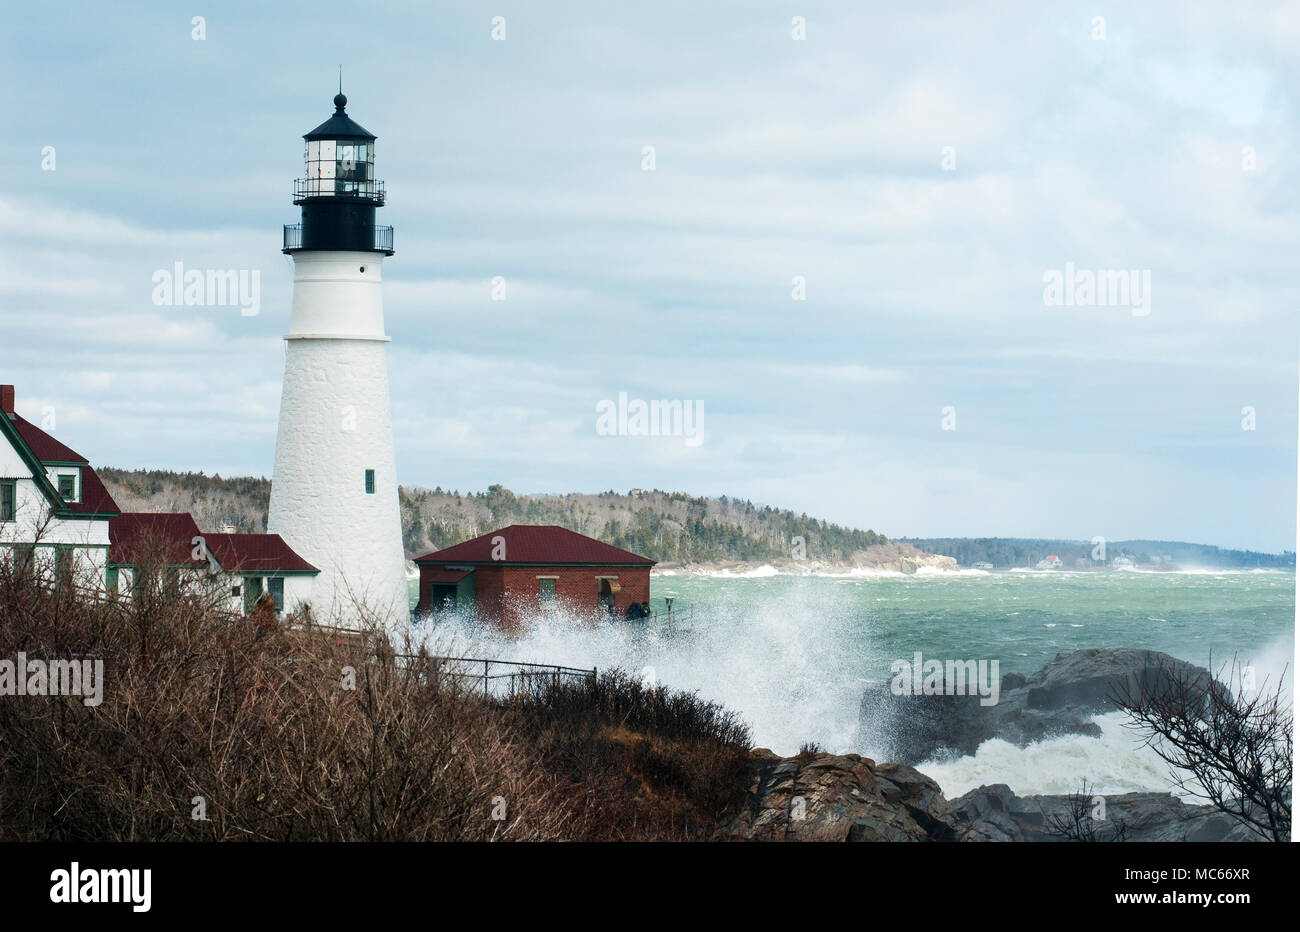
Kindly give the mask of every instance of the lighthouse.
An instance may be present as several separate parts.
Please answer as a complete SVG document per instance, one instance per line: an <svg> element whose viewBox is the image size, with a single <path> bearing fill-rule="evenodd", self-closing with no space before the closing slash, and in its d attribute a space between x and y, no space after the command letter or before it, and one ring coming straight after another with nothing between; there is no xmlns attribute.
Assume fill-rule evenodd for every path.
<svg viewBox="0 0 1300 932"><path fill-rule="evenodd" d="M376 226L376 211L385 201L384 185L374 177L375 136L348 117L341 88L329 119L305 135L305 174L294 184L294 204L301 208L301 222L284 226L283 252L293 259L294 275L289 332L285 336L285 364L267 528L321 571L311 586L309 601L317 622L346 624L372 619L399 631L409 618L390 407L382 294L382 260L394 254L392 226Z"/></svg>

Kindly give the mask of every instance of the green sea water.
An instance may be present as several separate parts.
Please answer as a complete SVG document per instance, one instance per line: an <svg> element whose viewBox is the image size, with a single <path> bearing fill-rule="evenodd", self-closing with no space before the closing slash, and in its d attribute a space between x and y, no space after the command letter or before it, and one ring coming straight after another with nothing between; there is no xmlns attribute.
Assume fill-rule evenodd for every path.
<svg viewBox="0 0 1300 932"><path fill-rule="evenodd" d="M1032 673L1059 653L1095 646L1155 649L1204 666L1215 660L1248 659L1282 639L1289 645L1295 621L1295 575L1286 571L1180 572L1115 571L1111 572L998 572L852 578L772 576L725 578L686 575L655 578L654 595L676 594L674 605L702 609L697 619L707 624L710 617L734 617L776 606L791 610L802 602L819 606L838 652L855 661L868 662L875 657L910 657L915 650L940 658L999 658L1002 672Z"/></svg>

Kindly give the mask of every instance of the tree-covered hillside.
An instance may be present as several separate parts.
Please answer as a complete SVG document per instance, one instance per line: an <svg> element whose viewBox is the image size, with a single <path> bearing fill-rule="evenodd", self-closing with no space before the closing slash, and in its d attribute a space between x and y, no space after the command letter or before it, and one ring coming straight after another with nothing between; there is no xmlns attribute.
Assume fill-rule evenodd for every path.
<svg viewBox="0 0 1300 932"><path fill-rule="evenodd" d="M856 552L887 541L877 533L846 528L800 514L724 497L712 499L656 490L615 493L518 496L498 484L484 492L471 494L414 488L400 490L405 547L410 553L445 547L509 524L557 524L663 562L722 560L768 560L791 556L793 539L803 538L807 558L828 561L849 561Z"/></svg>
<svg viewBox="0 0 1300 932"><path fill-rule="evenodd" d="M470 493L402 487L399 491L404 545L408 557L439 549L511 524L556 524L663 562L772 560L792 556L795 538L803 539L804 557L825 562L849 562L854 553L888 541L874 531L849 529L794 512L722 497L714 499L658 490L534 496L518 495L498 484L483 492ZM231 524L248 533L265 531L271 481L260 478L225 478L194 473L104 468L97 471L124 511L190 511L202 530L213 531Z"/></svg>
<svg viewBox="0 0 1300 932"><path fill-rule="evenodd" d="M1079 564L1093 565L1092 556L1095 545L1089 541L1067 540L999 538L901 538L906 542L926 551L954 557L961 566L970 566L978 562L989 562L999 569L1032 566L1050 554L1056 554L1069 568ZM1295 553L1274 554L1224 549L1214 546L1180 542L1148 540L1106 541L1107 563L1122 555L1137 564L1168 563L1183 567L1236 568L1295 568Z"/></svg>
<svg viewBox="0 0 1300 932"><path fill-rule="evenodd" d="M97 466L96 471L122 511L165 512L190 512L202 531L216 532L224 525L232 525L244 532L256 533L265 532L271 482L267 479L248 477L225 478L196 472L181 473L164 470L126 470Z"/></svg>

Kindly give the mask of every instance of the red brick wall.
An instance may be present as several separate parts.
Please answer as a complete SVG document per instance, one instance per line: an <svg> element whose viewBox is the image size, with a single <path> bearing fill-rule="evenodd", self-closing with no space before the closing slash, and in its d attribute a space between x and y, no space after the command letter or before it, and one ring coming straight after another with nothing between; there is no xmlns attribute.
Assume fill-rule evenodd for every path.
<svg viewBox="0 0 1300 932"><path fill-rule="evenodd" d="M630 567L517 566L478 566L474 573L475 606L480 615L509 629L517 627L523 619L534 613L538 605L539 576L556 576L556 600L566 611L580 615L590 613L594 619L600 617L598 609L599 577L615 577L621 588L615 595L615 610L621 616L633 602L648 602L650 597L650 568ZM427 611L429 586L425 574L441 565L421 565L420 601L416 611Z"/></svg>

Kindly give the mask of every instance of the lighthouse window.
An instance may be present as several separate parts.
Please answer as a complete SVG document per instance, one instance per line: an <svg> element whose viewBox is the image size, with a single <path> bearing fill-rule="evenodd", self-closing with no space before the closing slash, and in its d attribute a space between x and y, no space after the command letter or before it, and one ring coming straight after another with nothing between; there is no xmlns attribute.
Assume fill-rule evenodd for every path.
<svg viewBox="0 0 1300 932"><path fill-rule="evenodd" d="M365 492L372 495L375 491L375 472L372 468L365 470Z"/></svg>

